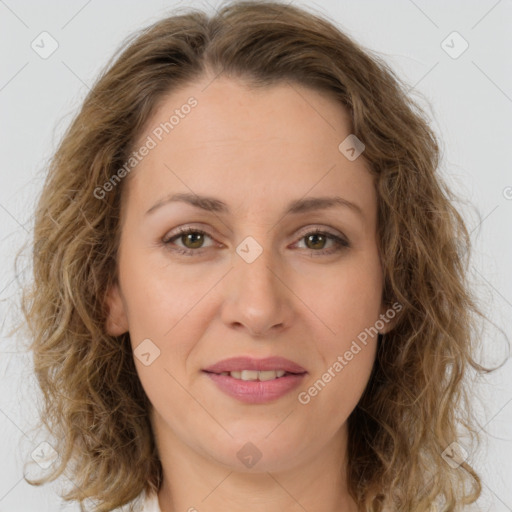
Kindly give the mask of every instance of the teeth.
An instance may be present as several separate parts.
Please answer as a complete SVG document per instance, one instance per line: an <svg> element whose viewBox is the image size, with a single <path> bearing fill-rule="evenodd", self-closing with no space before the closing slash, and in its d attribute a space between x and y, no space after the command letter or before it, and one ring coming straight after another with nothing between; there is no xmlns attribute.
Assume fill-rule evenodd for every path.
<svg viewBox="0 0 512 512"><path fill-rule="evenodd" d="M281 370L282 371L275 371L269 370L271 371L262 371L258 372L258 379L261 381L273 380L273 379L281 377L285 374L285 372Z"/></svg>
<svg viewBox="0 0 512 512"><path fill-rule="evenodd" d="M228 375L236 379L246 381L252 381L256 380L263 381L274 380L272 379L283 377L287 373L283 370L256 371L250 370L241 370L243 371L222 372L221 375Z"/></svg>

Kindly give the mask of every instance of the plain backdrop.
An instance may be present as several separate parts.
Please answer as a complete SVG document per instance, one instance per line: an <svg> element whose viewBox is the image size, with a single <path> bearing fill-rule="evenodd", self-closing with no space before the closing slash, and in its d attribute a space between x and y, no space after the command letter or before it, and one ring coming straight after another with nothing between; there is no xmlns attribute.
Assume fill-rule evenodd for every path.
<svg viewBox="0 0 512 512"><path fill-rule="evenodd" d="M30 370L31 359L18 335L8 336L13 322L20 319L17 310L21 282L28 277L28 257L21 257L20 269L14 267L14 254L30 236L34 204L44 176L44 167L94 79L110 57L128 35L170 13L174 6L193 6L211 12L221 4L217 0L180 2L149 0L145 1L51 0L43 1L0 0L0 115L1 125L0 150L0 303L2 323L0 351L0 512L41 512L79 509L76 505L67 505L57 496L58 485L32 487L23 480L23 465L45 438L30 430L37 418L35 382ZM471 268L472 279L484 310L494 322L481 333L486 363L497 364L507 357L507 339L512 331L512 250L510 222L512 218L512 2L508 0L435 1L417 0L379 1L334 0L317 2L296 0L292 2L329 17L357 41L381 55L406 82L412 94L432 119L432 125L442 141L443 159L441 170L461 200L460 207L470 227L475 250ZM479 504L482 510L497 512L512 511L512 364L509 359L500 369L484 379L473 395L482 397L475 406L487 432L479 451L468 456L484 479L484 492ZM58 48L45 59L33 49L32 43L45 36L49 50L54 39Z"/></svg>

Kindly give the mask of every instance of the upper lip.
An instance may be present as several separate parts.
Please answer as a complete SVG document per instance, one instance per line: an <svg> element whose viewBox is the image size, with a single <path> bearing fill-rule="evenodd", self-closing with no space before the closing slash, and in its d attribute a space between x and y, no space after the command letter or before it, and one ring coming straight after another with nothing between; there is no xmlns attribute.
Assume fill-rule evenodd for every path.
<svg viewBox="0 0 512 512"><path fill-rule="evenodd" d="M204 369L207 372L218 373L235 371L250 370L256 371L281 370L291 373L301 374L302 373L306 373L306 370L298 364L285 358L276 356L260 359L244 356L240 356L222 360Z"/></svg>

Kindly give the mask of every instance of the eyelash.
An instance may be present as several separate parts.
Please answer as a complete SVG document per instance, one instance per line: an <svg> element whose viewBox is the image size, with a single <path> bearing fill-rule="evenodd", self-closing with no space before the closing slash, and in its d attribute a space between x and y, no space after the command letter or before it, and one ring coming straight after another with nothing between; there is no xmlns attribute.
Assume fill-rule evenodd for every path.
<svg viewBox="0 0 512 512"><path fill-rule="evenodd" d="M177 246L178 247L170 247L174 240L178 239L183 236L191 233L205 235L212 238L207 232L197 228L186 227L178 228L178 233L169 238L164 238L162 242L164 246L173 251L183 255L192 256L200 254L207 248L190 249ZM308 249L313 253L319 255L326 255L335 253L350 247L350 243L346 240L332 233L318 229L314 229L300 237L299 241L311 235L318 234L322 235L335 242L336 247L329 249L324 249L320 250Z"/></svg>

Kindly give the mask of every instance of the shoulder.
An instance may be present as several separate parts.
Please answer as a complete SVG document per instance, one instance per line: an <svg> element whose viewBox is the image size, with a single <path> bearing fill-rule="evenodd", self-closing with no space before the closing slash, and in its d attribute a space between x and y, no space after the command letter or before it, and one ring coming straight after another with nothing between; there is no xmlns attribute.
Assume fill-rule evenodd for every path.
<svg viewBox="0 0 512 512"><path fill-rule="evenodd" d="M158 498L157 494L152 493L146 496L144 500L143 505L142 512L161 512L159 507Z"/></svg>

